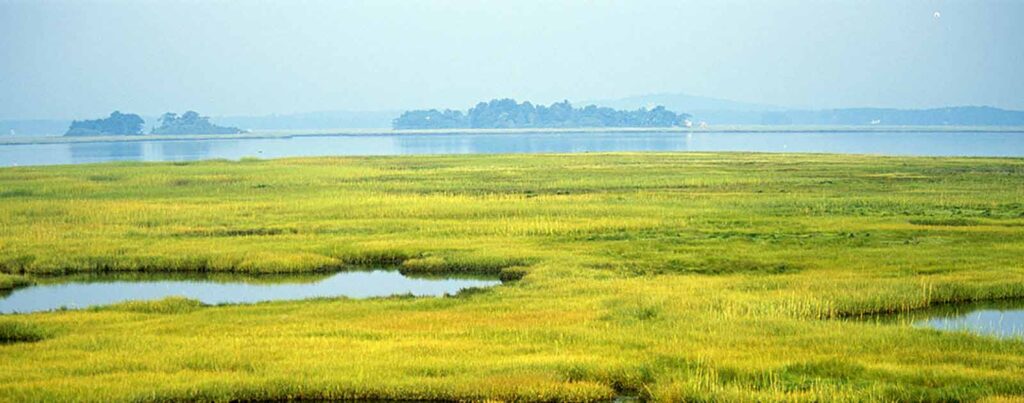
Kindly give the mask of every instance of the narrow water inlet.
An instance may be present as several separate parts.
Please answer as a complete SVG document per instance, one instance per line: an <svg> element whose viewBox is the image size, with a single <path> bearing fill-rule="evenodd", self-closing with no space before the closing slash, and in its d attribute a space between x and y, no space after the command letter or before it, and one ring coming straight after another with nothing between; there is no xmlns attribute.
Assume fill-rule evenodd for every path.
<svg viewBox="0 0 1024 403"><path fill-rule="evenodd" d="M253 276L226 274L207 275L201 274L128 274L71 276L43 279L35 285L19 288L7 294L0 294L0 314L41 312L65 308L76 309L133 300L154 300L174 296L180 296L201 301L206 304L247 303L281 300L295 300L322 297L339 297L362 298L398 295L437 296L456 293L466 288L489 287L502 283L495 277L467 276L445 277L406 276L395 270L348 271L321 275L265 275Z"/></svg>

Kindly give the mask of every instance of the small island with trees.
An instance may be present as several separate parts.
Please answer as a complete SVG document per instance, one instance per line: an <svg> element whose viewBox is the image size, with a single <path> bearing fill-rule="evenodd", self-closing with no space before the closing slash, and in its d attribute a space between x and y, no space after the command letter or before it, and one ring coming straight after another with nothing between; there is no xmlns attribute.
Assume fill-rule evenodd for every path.
<svg viewBox="0 0 1024 403"><path fill-rule="evenodd" d="M208 116L202 116L194 111L186 111L180 116L175 113L169 112L164 114L159 118L160 126L153 129L152 134L162 135L171 134L175 135L190 134L239 134L245 132L239 128L219 126L211 123Z"/></svg>
<svg viewBox="0 0 1024 403"><path fill-rule="evenodd" d="M75 121L72 122L65 136L89 136L112 135L124 135L131 136L143 134L144 119L135 114L125 114L118 111L114 111L106 118L102 119Z"/></svg>
<svg viewBox="0 0 1024 403"><path fill-rule="evenodd" d="M136 114L126 114L119 111L113 111L108 118L89 120L73 121L64 136L137 136L144 135L143 128L145 121L142 117ZM203 116L194 111L187 111L180 115L170 112L163 114L158 120L160 125L151 130L151 134L158 135L198 135L221 134L240 134L246 132L238 128L221 126L211 123L208 116Z"/></svg>
<svg viewBox="0 0 1024 403"><path fill-rule="evenodd" d="M436 109L407 111L393 121L393 129L442 129L475 128L491 129L498 128L564 128L585 127L590 128L613 127L675 127L688 125L689 114L672 112L660 105L651 109L642 108L630 111L619 110L591 105L581 108L575 108L568 101L556 102L549 106L534 105L529 102L518 103L512 99L495 99L488 102L480 102L465 113L461 111L448 109L441 111Z"/></svg>

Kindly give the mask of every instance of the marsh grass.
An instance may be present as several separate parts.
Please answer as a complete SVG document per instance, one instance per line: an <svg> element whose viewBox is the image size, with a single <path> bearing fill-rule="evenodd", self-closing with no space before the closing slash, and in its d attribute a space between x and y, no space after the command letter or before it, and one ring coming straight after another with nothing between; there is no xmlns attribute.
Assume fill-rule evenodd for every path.
<svg viewBox="0 0 1024 403"><path fill-rule="evenodd" d="M511 269L515 267L525 267L531 264L531 260L504 257L472 258L446 258L439 256L430 256L421 258L410 259L402 262L400 270L403 274L480 274L499 275L507 279L517 279L523 277L518 273L524 273L523 269Z"/></svg>
<svg viewBox="0 0 1024 403"><path fill-rule="evenodd" d="M1024 160L993 158L906 158L861 156L701 153L609 154L315 158L151 164L133 163L0 169L0 216L0 277L45 281L45 274L174 272L306 275L347 268L388 266L419 275L486 273L517 281L483 291L469 290L450 298L315 299L240 306L200 306L188 300L136 302L89 310L20 315L2 322L58 330L43 342L0 345L0 400L285 400L289 399L608 400L620 394L661 401L971 401L1024 395L1024 344L975 335L946 333L853 319L878 313L909 312L946 303L1024 298Z"/></svg>
<svg viewBox="0 0 1024 403"><path fill-rule="evenodd" d="M24 276L18 275L13 275L0 273L0 291L8 291L20 287L31 285L33 281Z"/></svg>
<svg viewBox="0 0 1024 403"><path fill-rule="evenodd" d="M160 300L142 301L128 301L110 305L105 307L97 307L92 309L97 310L106 310L130 312L154 314L180 314L193 312L203 307L205 305L197 300L181 297L175 297L171 296Z"/></svg>
<svg viewBox="0 0 1024 403"><path fill-rule="evenodd" d="M932 226L968 226L981 225L980 221L975 219L961 218L923 218L919 219L913 219L909 220L910 224Z"/></svg>
<svg viewBox="0 0 1024 403"><path fill-rule="evenodd" d="M44 339L49 336L49 332L37 325L30 323L16 320L0 319L0 345L5 344L29 342L36 342Z"/></svg>

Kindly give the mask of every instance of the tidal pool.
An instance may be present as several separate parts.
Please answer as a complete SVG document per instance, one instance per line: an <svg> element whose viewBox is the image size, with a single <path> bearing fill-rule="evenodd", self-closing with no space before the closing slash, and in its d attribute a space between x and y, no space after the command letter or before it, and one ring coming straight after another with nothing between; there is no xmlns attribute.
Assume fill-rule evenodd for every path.
<svg viewBox="0 0 1024 403"><path fill-rule="evenodd" d="M37 279L37 284L0 294L0 314L48 311L65 308L75 309L98 305L104 305L131 300L153 300L173 296L181 296L198 300L206 304L247 303L280 300L292 300L322 297L340 297L361 298L397 295L438 296L456 293L466 288L495 286L501 283L497 278L467 276L449 277L406 276L395 270L374 270L370 271L349 271L323 275L264 275L254 276L219 274L143 274L85 275Z"/></svg>
<svg viewBox="0 0 1024 403"><path fill-rule="evenodd" d="M956 332L966 332L1006 339L1015 338L1024 338L1024 301L1005 301L963 304L949 304L912 313L893 315L882 320L886 322L893 322L925 328Z"/></svg>

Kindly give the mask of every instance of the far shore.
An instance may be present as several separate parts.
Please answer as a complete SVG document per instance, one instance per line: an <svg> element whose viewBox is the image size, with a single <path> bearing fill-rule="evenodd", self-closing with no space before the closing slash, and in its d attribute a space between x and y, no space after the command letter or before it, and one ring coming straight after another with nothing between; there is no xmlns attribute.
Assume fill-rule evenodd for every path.
<svg viewBox="0 0 1024 403"><path fill-rule="evenodd" d="M284 139L296 137L361 136L434 135L484 135L507 134L572 133L665 133L669 134L702 133L805 133L809 132L850 133L858 132L877 133L938 132L989 133L1024 133L1024 126L822 126L721 125L704 128L667 127L651 127L629 128L622 127L606 128L527 128L505 129L427 129L423 130L365 129L274 130L256 130L248 133L211 135L204 134L190 135L151 135L67 136L58 135L40 136L16 136L0 137L0 145L14 145L154 141L212 140L261 139Z"/></svg>

